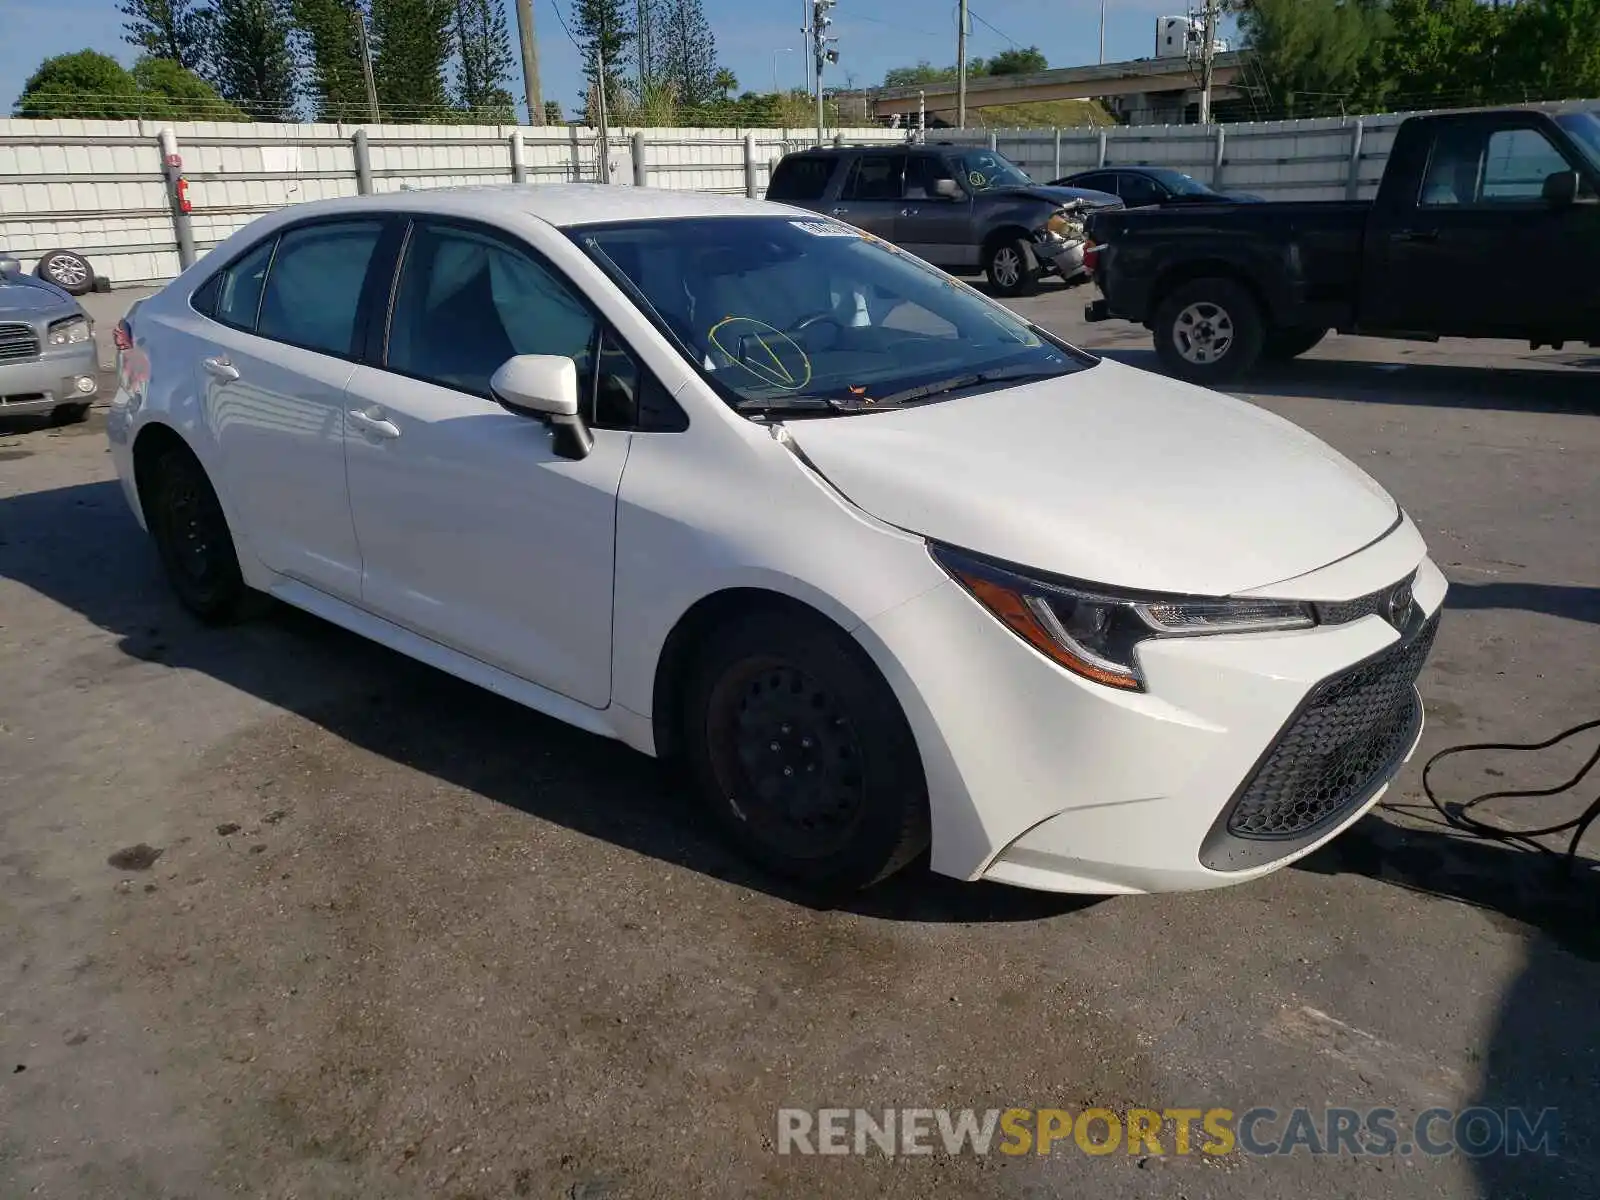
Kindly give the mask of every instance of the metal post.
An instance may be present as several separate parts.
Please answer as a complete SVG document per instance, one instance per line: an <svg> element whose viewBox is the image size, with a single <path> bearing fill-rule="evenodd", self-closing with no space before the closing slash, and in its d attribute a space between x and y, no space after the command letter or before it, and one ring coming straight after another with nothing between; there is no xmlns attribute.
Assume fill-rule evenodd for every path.
<svg viewBox="0 0 1600 1200"><path fill-rule="evenodd" d="M967 0L959 0L958 19L957 63L958 75L957 108L957 129L966 129L967 107L967 38L969 18Z"/></svg>
<svg viewBox="0 0 1600 1200"><path fill-rule="evenodd" d="M1099 62L1102 66L1105 62L1106 4L1106 0L1101 0L1099 36Z"/></svg>
<svg viewBox="0 0 1600 1200"><path fill-rule="evenodd" d="M1097 168L1103 168L1107 165L1108 151L1108 135L1106 129L1100 129L1097 135Z"/></svg>
<svg viewBox="0 0 1600 1200"><path fill-rule="evenodd" d="M1212 188L1218 191L1222 190L1226 141L1225 126L1219 124L1216 128L1215 138L1213 170L1211 184Z"/></svg>
<svg viewBox="0 0 1600 1200"><path fill-rule="evenodd" d="M529 125L539 127L546 125L541 93L533 9L531 0L516 0L517 20L526 105L528 109Z"/></svg>
<svg viewBox="0 0 1600 1200"><path fill-rule="evenodd" d="M583 178L582 173L582 158L579 134L579 128L576 124L568 125L569 131L570 155L570 163L573 182L581 182Z"/></svg>
<svg viewBox="0 0 1600 1200"><path fill-rule="evenodd" d="M744 141L744 159L746 194L748 198L755 199L759 198L759 186L756 153L756 139L754 133L746 133Z"/></svg>
<svg viewBox="0 0 1600 1200"><path fill-rule="evenodd" d="M646 160L646 134L641 130L636 130L632 136L633 178L635 187L648 187L648 172Z"/></svg>
<svg viewBox="0 0 1600 1200"><path fill-rule="evenodd" d="M1059 126L1054 128L1054 165L1052 179L1060 179L1063 173L1062 152L1062 132Z"/></svg>
<svg viewBox="0 0 1600 1200"><path fill-rule="evenodd" d="M520 184L527 182L528 172L525 140L521 129L514 129L510 136L510 151L513 182Z"/></svg>
<svg viewBox="0 0 1600 1200"><path fill-rule="evenodd" d="M611 182L609 155L609 134L606 85L607 69L602 47L597 40L596 49L598 107L599 126L597 136L598 177L600 183L607 184Z"/></svg>
<svg viewBox="0 0 1600 1200"><path fill-rule="evenodd" d="M180 268L186 271L196 260L190 216L184 209L182 194L179 187L182 167L175 132L168 127L159 131L158 140Z"/></svg>
<svg viewBox="0 0 1600 1200"><path fill-rule="evenodd" d="M1346 185L1346 199L1352 201L1359 200L1360 180L1360 171L1364 131L1364 121L1357 117L1352 129L1351 144Z"/></svg>
<svg viewBox="0 0 1600 1200"><path fill-rule="evenodd" d="M357 129L352 136L352 147L358 187L358 195L369 195L373 192L368 135L365 129Z"/></svg>

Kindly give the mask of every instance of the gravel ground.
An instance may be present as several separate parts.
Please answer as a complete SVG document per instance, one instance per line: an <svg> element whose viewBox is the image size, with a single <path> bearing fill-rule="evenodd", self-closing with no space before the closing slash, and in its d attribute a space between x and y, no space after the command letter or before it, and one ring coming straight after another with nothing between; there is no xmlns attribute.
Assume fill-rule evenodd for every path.
<svg viewBox="0 0 1600 1200"><path fill-rule="evenodd" d="M1600 886L1591 860L1563 887L1540 856L1448 833L1422 807L1419 764L1432 751L1468 739L1534 740L1600 712L1600 353L1332 338L1304 361L1252 381L1247 396L1311 429L1364 465L1409 507L1453 583L1448 618L1422 683L1431 724L1385 809L1297 868L1221 893L1095 901L957 884L913 872L839 910L813 908L731 858L656 765L285 609L234 631L203 630L179 611L115 485L99 419L68 430L0 423L0 1197L742 1197L1489 1197L1600 1196L1600 1152L1591 1133L1600 1068ZM835 1158L778 1155L776 1109L802 1107L1393 1107L1401 1115L1478 1105L1560 1109L1558 1156L1239 1156L1084 1154ZM1141 367L1154 362L1143 330L1080 323L1084 291L1054 291L1017 306L1068 337ZM1444 776L1457 794L1557 776L1560 762L1486 758ZM90 297L103 332L130 294ZM1574 807L1549 801L1516 817Z"/></svg>

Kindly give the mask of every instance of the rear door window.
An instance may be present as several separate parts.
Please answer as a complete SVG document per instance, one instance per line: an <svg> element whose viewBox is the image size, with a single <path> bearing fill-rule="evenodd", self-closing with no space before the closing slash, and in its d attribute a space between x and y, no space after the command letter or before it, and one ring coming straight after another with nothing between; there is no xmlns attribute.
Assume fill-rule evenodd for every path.
<svg viewBox="0 0 1600 1200"><path fill-rule="evenodd" d="M906 161L906 154L864 154L857 159L846 182L841 199L859 201L879 200L892 201L901 199Z"/></svg>
<svg viewBox="0 0 1600 1200"><path fill-rule="evenodd" d="M1159 186L1147 176L1130 173L1123 173L1118 176L1118 192L1127 207L1135 207L1156 204L1162 199L1162 192Z"/></svg>
<svg viewBox="0 0 1600 1200"><path fill-rule="evenodd" d="M383 230L382 222L370 220L320 223L288 230L281 236L262 297L256 331L261 336L310 349L343 356L352 356L358 306L369 265Z"/></svg>

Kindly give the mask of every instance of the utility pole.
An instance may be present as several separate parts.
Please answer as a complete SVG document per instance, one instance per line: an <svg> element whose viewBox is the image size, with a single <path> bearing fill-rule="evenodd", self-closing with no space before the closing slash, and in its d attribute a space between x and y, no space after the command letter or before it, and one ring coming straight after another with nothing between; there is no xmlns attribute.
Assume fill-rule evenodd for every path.
<svg viewBox="0 0 1600 1200"><path fill-rule="evenodd" d="M380 122L380 117L371 56L367 35L364 15L357 5L352 4L351 11L357 30L359 52L361 56L364 81L368 107L368 120L375 124Z"/></svg>
<svg viewBox="0 0 1600 1200"><path fill-rule="evenodd" d="M1201 91L1199 107L1199 124L1210 125L1215 51L1218 19L1217 0L1204 0L1204 14L1202 23L1201 68Z"/></svg>
<svg viewBox="0 0 1600 1200"><path fill-rule="evenodd" d="M967 0L959 0L958 21L958 64L957 129L966 129L967 101L967 42L969 18Z"/></svg>
<svg viewBox="0 0 1600 1200"><path fill-rule="evenodd" d="M609 156L609 135L606 81L607 71L603 48L603 37L597 37L595 43L597 71L598 113L597 150L599 181L603 184L611 183Z"/></svg>
<svg viewBox="0 0 1600 1200"><path fill-rule="evenodd" d="M532 0L516 0L517 19L526 104L530 126L542 126L546 124L541 92Z"/></svg>
<svg viewBox="0 0 1600 1200"><path fill-rule="evenodd" d="M1099 61L1102 66L1105 62L1106 5L1106 0L1101 0L1100 11L1099 42Z"/></svg>
<svg viewBox="0 0 1600 1200"><path fill-rule="evenodd" d="M824 102L823 74L825 65L839 62L839 52L828 45L839 40L826 32L832 26L832 20L826 13L835 6L836 0L813 0L811 11L811 32L813 44L815 77L816 117L816 143L819 148L824 144L826 122Z"/></svg>

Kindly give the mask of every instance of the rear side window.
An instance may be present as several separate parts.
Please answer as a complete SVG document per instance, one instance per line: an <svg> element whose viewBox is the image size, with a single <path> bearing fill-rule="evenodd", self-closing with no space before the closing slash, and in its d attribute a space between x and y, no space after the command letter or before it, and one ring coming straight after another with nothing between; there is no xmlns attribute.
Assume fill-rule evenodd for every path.
<svg viewBox="0 0 1600 1200"><path fill-rule="evenodd" d="M904 154L883 155L869 154L858 157L844 186L842 200L901 200L906 159Z"/></svg>
<svg viewBox="0 0 1600 1200"><path fill-rule="evenodd" d="M817 156L791 156L781 160L773 174L765 198L775 201L813 201L822 199L837 162L836 158Z"/></svg>
<svg viewBox="0 0 1600 1200"><path fill-rule="evenodd" d="M261 336L344 357L352 355L357 312L366 274L384 227L377 221L350 221L303 226L281 235L262 298L256 332Z"/></svg>
<svg viewBox="0 0 1600 1200"><path fill-rule="evenodd" d="M247 330L254 329L259 308L263 285L276 243L276 238L270 238L209 279L194 296L194 307L223 323Z"/></svg>

